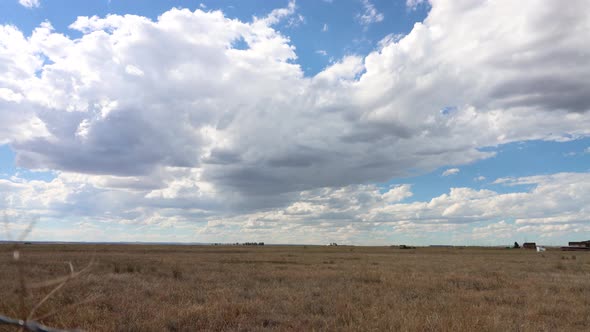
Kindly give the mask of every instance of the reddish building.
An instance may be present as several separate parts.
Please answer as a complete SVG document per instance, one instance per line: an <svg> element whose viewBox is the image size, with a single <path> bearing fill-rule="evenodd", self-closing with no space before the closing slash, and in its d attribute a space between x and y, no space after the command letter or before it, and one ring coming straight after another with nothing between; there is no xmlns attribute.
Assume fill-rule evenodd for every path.
<svg viewBox="0 0 590 332"><path fill-rule="evenodd" d="M522 248L527 249L536 249L536 243L532 242L533 243L529 242L525 242L522 246Z"/></svg>

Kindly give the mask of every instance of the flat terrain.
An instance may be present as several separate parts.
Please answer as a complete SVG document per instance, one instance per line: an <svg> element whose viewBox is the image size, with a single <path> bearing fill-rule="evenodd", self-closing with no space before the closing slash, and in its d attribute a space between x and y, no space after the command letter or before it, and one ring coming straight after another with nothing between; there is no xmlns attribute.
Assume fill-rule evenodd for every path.
<svg viewBox="0 0 590 332"><path fill-rule="evenodd" d="M31 285L66 275L69 270L68 262L81 269L94 255L96 263L88 273L73 280L48 300L37 312L37 317L58 311L41 322L53 327L81 328L90 331L187 331L204 330L227 331L485 331L590 331L590 253L551 251L540 253L529 250L478 248L423 248L404 250L386 247L188 246L132 245L49 245L34 244L20 246L26 284ZM19 280L10 245L0 245L0 314L19 317ZM46 287L31 289L25 304L29 309L52 289Z"/></svg>

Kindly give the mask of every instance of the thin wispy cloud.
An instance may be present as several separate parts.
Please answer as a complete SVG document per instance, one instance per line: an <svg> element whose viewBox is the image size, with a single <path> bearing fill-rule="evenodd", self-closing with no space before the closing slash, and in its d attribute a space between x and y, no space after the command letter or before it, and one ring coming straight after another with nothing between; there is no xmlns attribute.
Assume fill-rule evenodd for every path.
<svg viewBox="0 0 590 332"><path fill-rule="evenodd" d="M40 0L19 0L18 3L27 8L36 8L40 7Z"/></svg>
<svg viewBox="0 0 590 332"><path fill-rule="evenodd" d="M442 174L443 177L444 175L444 177L458 174L461 171L457 168L446 169Z"/></svg>
<svg viewBox="0 0 590 332"><path fill-rule="evenodd" d="M428 0L406 0L406 7L411 10L415 10L417 7L426 3L428 3Z"/></svg>
<svg viewBox="0 0 590 332"><path fill-rule="evenodd" d="M356 17L360 24L364 26L367 26L371 24L380 22L384 20L384 15L377 10L374 5L370 0L361 0L363 8L363 12L356 15Z"/></svg>

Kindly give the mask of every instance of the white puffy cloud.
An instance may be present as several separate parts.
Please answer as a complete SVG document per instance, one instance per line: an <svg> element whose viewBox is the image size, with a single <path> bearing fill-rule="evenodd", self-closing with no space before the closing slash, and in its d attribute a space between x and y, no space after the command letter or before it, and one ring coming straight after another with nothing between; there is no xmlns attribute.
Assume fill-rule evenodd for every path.
<svg viewBox="0 0 590 332"><path fill-rule="evenodd" d="M533 187L529 190L503 194L486 189L476 190L469 188L451 188L450 192L434 198L427 202L417 202L405 204L393 204L371 210L366 219L376 221L385 221L400 220L419 223L472 223L476 222L513 219L515 225L521 227L526 225L583 224L590 222L590 214L586 207L590 201L590 173L559 173L553 175L535 176L518 178L500 179L494 182L510 186L519 185L528 185Z"/></svg>
<svg viewBox="0 0 590 332"><path fill-rule="evenodd" d="M581 32L564 39L554 33L568 27L554 23L554 29L543 29L544 10L528 8L525 22L498 19L515 9L502 3L465 7L453 2L434 2L429 17L401 39L389 39L367 57L347 56L313 77L304 77L292 44L272 26L296 12L295 3L248 23L226 18L221 11L208 12L171 9L154 21L138 16L81 17L70 26L84 33L76 41L54 31L49 23L44 23L28 38L11 26L3 26L1 57L9 75L2 78L2 124L46 128L21 137L3 130L2 141L12 143L21 166L95 174L142 175L167 167L199 168L205 179L219 187L249 193L272 193L386 180L416 170L426 172L445 165L449 160L458 165L494 155L478 148L529 139L570 139L588 134L588 115L584 76L589 70L578 57L587 47ZM583 32L589 19L571 10L553 15L552 22L565 22ZM532 66L535 75L570 89L567 102L530 79ZM553 48L535 41L553 40L561 45L559 63L554 62ZM531 56L508 61L504 55L520 49ZM482 16L493 18L494 29L478 24ZM241 39L249 46L245 50L232 47ZM513 41L515 30L522 40ZM477 47L464 41L477 40ZM518 89L506 90L512 84Z"/></svg>
<svg viewBox="0 0 590 332"><path fill-rule="evenodd" d="M413 195L411 191L411 186L407 184L403 184L405 185L400 185L392 188L388 191L383 194L382 197L385 201L390 203L394 202L398 202L404 200L404 199L412 196Z"/></svg>
<svg viewBox="0 0 590 332"><path fill-rule="evenodd" d="M586 37L590 32L590 17L585 15L587 4L584 0L569 1L567 6L539 0L524 1L515 6L511 1L433 0L428 17L405 36L385 38L371 54L346 56L312 77L306 77L297 62L296 50L280 27L301 22L294 3L248 22L228 18L220 11L170 9L155 20L133 15L109 15L105 17L80 17L69 26L83 34L75 39L59 33L46 21L27 37L14 26L0 25L0 144L9 144L16 152L18 166L34 169L54 169L84 185L106 202L117 201L122 210L124 203L151 206L146 210L128 211L127 219L140 220L152 209L166 209L168 218L191 210L191 215L214 214L222 221L237 215L292 207L290 211L317 211L316 201L297 204L304 193L317 192L331 197L340 190L431 171L441 167L466 164L495 155L488 147L531 139L563 141L590 135L589 48ZM385 220L391 216L407 222L444 220L450 224L487 218L492 212L481 211L473 202L520 198L462 188L428 202L373 207L365 212L370 220ZM366 20L384 20L369 1L364 1ZM570 219L584 220L585 212L571 206ZM514 213L519 224L534 217ZM99 214L100 207L79 207ZM74 185L62 178L67 189Z"/></svg>

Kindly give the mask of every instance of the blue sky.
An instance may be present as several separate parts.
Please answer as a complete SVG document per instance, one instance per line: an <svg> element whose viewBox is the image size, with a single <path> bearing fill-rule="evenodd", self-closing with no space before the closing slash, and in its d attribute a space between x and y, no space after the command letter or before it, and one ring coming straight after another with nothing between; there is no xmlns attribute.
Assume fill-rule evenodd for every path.
<svg viewBox="0 0 590 332"><path fill-rule="evenodd" d="M423 201L447 192L450 187L468 187L482 189L488 189L503 193L516 192L524 188L520 186L505 186L493 183L497 178L511 177L515 178L538 175L544 175L562 172L590 172L590 154L587 150L590 145L590 139L585 138L564 142L531 141L512 143L488 148L488 150L496 152L495 156L470 164L444 167L427 174L414 177L396 179L383 185L384 188L405 183L412 183L414 195L407 201ZM453 168L459 168L459 173L443 176L444 171Z"/></svg>
<svg viewBox="0 0 590 332"><path fill-rule="evenodd" d="M502 245L525 240L555 245L588 238L590 231L590 99L587 95L590 66L583 56L590 53L585 38L589 24L583 1L573 1L570 8L544 8L532 0L515 7L509 0L486 5L479 0L449 1L224 1L122 1L10 0L0 3L0 147L0 206L14 234L30 220L40 220L31 236L35 240L210 242L342 243L380 245L395 243ZM555 13L546 25L548 10ZM568 33L569 39L558 38L559 33Z"/></svg>

